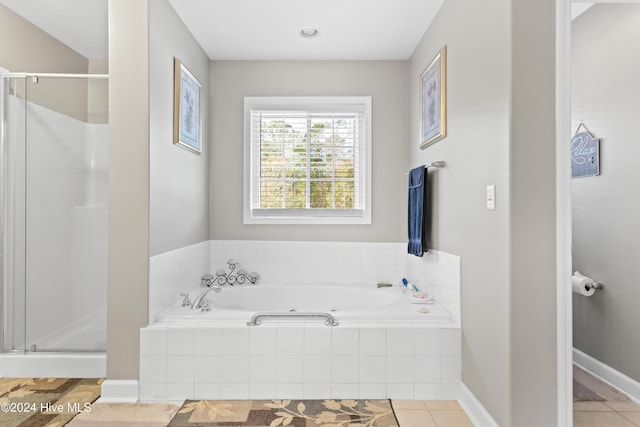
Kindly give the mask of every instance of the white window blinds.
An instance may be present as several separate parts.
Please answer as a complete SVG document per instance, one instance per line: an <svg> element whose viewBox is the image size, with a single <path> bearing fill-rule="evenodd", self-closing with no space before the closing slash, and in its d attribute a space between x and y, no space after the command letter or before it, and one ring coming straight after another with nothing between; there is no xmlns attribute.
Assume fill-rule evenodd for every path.
<svg viewBox="0 0 640 427"><path fill-rule="evenodd" d="M366 217L369 204L368 177L369 153L370 147L366 104L333 102L329 103L314 104L314 98L306 98L297 105L290 98L286 98L288 102L281 105L252 105L248 110L249 119L250 181L249 208L251 217L304 217Z"/></svg>

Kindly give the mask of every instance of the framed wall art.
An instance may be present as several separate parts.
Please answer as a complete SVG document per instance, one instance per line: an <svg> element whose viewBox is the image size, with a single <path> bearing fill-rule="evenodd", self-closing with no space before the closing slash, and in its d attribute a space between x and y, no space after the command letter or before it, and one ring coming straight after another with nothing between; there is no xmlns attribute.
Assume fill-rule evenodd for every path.
<svg viewBox="0 0 640 427"><path fill-rule="evenodd" d="M174 144L181 147L198 154L202 153L201 121L200 112L200 98L201 84L189 70L176 58L174 58Z"/></svg>
<svg viewBox="0 0 640 427"><path fill-rule="evenodd" d="M420 76L420 133L421 137L420 148L424 149L442 139L446 136L446 45L436 55L423 71Z"/></svg>

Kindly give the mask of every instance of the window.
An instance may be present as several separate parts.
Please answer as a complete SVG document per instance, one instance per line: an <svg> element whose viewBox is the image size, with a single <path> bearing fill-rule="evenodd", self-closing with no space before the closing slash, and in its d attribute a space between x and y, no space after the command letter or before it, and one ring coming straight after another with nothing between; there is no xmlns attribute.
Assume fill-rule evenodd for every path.
<svg viewBox="0 0 640 427"><path fill-rule="evenodd" d="M371 156L371 97L245 97L245 158L244 223L317 224L371 224L370 160Z"/></svg>

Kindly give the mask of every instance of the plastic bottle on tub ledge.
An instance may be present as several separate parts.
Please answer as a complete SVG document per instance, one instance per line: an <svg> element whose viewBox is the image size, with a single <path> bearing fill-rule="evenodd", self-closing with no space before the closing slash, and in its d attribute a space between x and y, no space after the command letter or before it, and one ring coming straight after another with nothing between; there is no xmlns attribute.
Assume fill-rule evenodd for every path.
<svg viewBox="0 0 640 427"><path fill-rule="evenodd" d="M432 304L435 302L426 292L420 291L420 289L412 283L408 282L406 278L403 278L402 281L404 288L403 292L408 295L411 303L418 304Z"/></svg>

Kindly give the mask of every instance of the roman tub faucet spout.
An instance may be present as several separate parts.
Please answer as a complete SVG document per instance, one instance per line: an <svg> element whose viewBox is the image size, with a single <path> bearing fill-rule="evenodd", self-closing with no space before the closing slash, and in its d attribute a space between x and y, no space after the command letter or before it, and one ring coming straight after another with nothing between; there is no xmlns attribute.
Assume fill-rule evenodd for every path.
<svg viewBox="0 0 640 427"><path fill-rule="evenodd" d="M195 300L192 304L191 307L192 310L196 310L199 309L203 311L210 311L211 307L207 301L206 297L208 293L212 291L216 292L220 292L221 288L216 285L211 285L204 290Z"/></svg>

